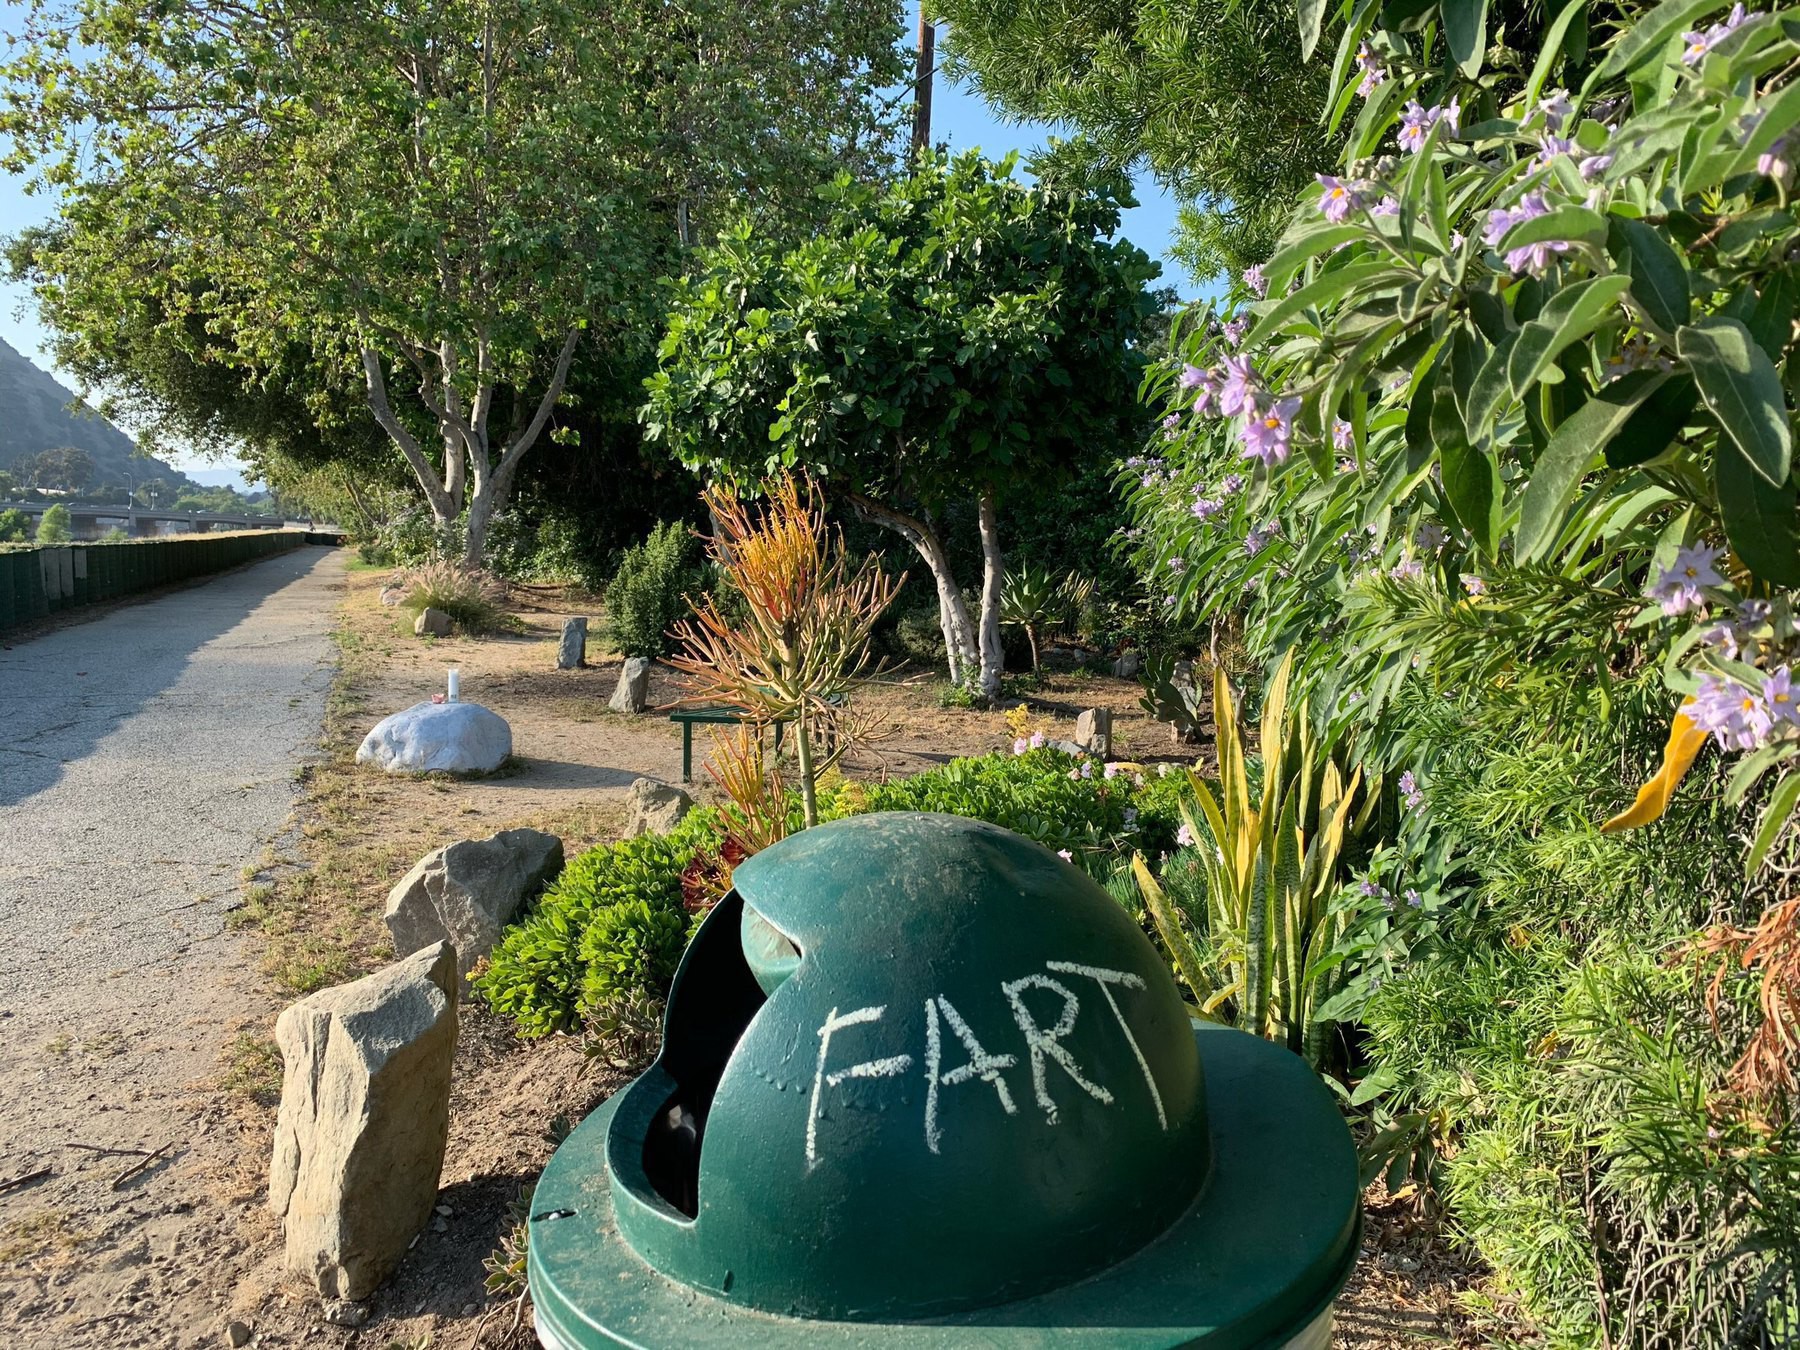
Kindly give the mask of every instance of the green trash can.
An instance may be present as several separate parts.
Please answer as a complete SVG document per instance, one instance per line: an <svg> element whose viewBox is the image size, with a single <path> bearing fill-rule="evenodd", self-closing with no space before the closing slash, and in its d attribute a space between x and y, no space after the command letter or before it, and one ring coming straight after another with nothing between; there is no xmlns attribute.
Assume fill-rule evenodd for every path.
<svg viewBox="0 0 1800 1350"><path fill-rule="evenodd" d="M658 1061L574 1130L545 1169L531 1203L528 1269L539 1338L548 1347L898 1346L1325 1347L1332 1305L1354 1262L1361 1232L1357 1164L1350 1135L1329 1094L1302 1060L1268 1041L1192 1020L1164 961L1127 913L1085 874L1039 845L987 823L944 815L876 812L804 831L747 860L687 951L673 987Z"/></svg>

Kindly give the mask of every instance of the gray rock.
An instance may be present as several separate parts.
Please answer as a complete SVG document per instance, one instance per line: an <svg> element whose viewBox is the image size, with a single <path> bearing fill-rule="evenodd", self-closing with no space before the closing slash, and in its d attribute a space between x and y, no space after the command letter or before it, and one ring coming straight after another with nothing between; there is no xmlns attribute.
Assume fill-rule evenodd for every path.
<svg viewBox="0 0 1800 1350"><path fill-rule="evenodd" d="M634 714L643 712L647 703L649 678L653 662L647 657L628 657L623 664L615 691L608 705L615 711Z"/></svg>
<svg viewBox="0 0 1800 1350"><path fill-rule="evenodd" d="M385 719L370 731L356 753L357 763L371 764L392 773L448 772L457 773L487 773L500 768L512 753L512 736L507 721L480 705L464 702L436 704L425 701Z"/></svg>
<svg viewBox="0 0 1800 1350"><path fill-rule="evenodd" d="M381 604L387 607L398 607L404 599L406 594L405 588L398 586L390 586L382 589L379 596Z"/></svg>
<svg viewBox="0 0 1800 1350"><path fill-rule="evenodd" d="M563 869L564 852L561 840L552 834L524 828L505 831L486 839L461 841L426 854L391 891L383 917L398 955L404 956L447 939L458 953L458 973L466 996L468 974L479 959L489 953L518 910Z"/></svg>
<svg viewBox="0 0 1800 1350"><path fill-rule="evenodd" d="M321 991L288 1007L275 1024L284 1063L284 1081L270 1173L270 1207L283 1221L287 1269L310 1280L329 1301L364 1299L386 1278L432 1215L446 1146L452 1061L457 1038L456 952L442 942L353 983Z"/></svg>
<svg viewBox="0 0 1800 1350"><path fill-rule="evenodd" d="M225 1333L226 1343L235 1350L248 1344L252 1337L252 1328L244 1322L239 1320L234 1320L228 1323Z"/></svg>
<svg viewBox="0 0 1800 1350"><path fill-rule="evenodd" d="M1123 653L1112 665L1112 673L1115 678L1126 679L1136 679L1142 668L1142 656L1137 650L1130 650Z"/></svg>
<svg viewBox="0 0 1800 1350"><path fill-rule="evenodd" d="M451 616L444 612L435 608L427 607L420 612L415 620L414 629L415 634L443 637L452 634L454 624Z"/></svg>
<svg viewBox="0 0 1800 1350"><path fill-rule="evenodd" d="M1058 739L1048 742L1049 746L1066 754L1080 756L1088 753L1085 746L1069 740Z"/></svg>
<svg viewBox="0 0 1800 1350"><path fill-rule="evenodd" d="M336 1299L325 1302L322 1311L325 1322L338 1326L352 1328L362 1326L369 1318L369 1309L363 1304L345 1299Z"/></svg>
<svg viewBox="0 0 1800 1350"><path fill-rule="evenodd" d="M647 778L639 778L631 785L626 797L627 819L624 836L628 838L647 833L666 833L672 830L694 805L693 799L682 789Z"/></svg>
<svg viewBox="0 0 1800 1350"><path fill-rule="evenodd" d="M586 666L585 656L588 620L584 617L571 617L565 621L560 641L557 663L558 669L578 669Z"/></svg>
<svg viewBox="0 0 1800 1350"><path fill-rule="evenodd" d="M1079 714L1076 722L1075 741L1093 754L1105 758L1110 757L1112 742L1112 711L1105 708L1089 708Z"/></svg>

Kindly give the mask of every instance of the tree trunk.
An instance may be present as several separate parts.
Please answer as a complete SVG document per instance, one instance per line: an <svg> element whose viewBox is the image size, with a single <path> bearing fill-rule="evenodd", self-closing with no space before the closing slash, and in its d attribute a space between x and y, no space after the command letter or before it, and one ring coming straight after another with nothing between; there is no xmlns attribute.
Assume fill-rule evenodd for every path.
<svg viewBox="0 0 1800 1350"><path fill-rule="evenodd" d="M470 497L464 540L463 566L476 570L484 565L486 540L495 509L499 486L490 478Z"/></svg>
<svg viewBox="0 0 1800 1350"><path fill-rule="evenodd" d="M981 693L991 707L997 705L1000 699L1004 660L1000 629L1001 596L1004 572L993 492L990 488L980 497L978 518L983 554L983 586L981 599L979 648Z"/></svg>
<svg viewBox="0 0 1800 1350"><path fill-rule="evenodd" d="M979 666L980 656L975 637L975 628L966 603L955 581L946 550L936 532L924 522L854 491L845 495L861 518L893 531L912 544L926 564L936 585L951 681L960 684Z"/></svg>

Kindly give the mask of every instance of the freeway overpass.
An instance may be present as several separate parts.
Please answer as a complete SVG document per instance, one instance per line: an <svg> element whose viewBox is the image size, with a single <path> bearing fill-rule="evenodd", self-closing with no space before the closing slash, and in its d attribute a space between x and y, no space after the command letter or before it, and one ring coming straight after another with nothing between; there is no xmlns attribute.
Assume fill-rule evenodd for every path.
<svg viewBox="0 0 1800 1350"><path fill-rule="evenodd" d="M68 502L57 503L0 501L0 510L17 509L34 518L40 517L53 505L65 505L72 516L72 531L75 539L99 539L113 530L123 528L132 538L256 529L280 529L285 523L281 518L266 516L228 515Z"/></svg>

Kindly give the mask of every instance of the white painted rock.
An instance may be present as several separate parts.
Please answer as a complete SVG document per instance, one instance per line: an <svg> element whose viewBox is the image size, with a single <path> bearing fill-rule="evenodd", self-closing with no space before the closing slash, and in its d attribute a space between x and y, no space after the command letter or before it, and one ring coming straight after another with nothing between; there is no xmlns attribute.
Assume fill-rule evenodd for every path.
<svg viewBox="0 0 1800 1350"><path fill-rule="evenodd" d="M476 703L422 703L388 717L371 730L356 753L357 762L376 766L390 773L420 773L424 772L483 773L497 770L513 752L510 727L503 718Z"/></svg>
<svg viewBox="0 0 1800 1350"><path fill-rule="evenodd" d="M690 795L682 789L647 778L638 778L628 790L626 801L627 821L623 836L629 839L646 833L665 834L674 829L695 803Z"/></svg>
<svg viewBox="0 0 1800 1350"><path fill-rule="evenodd" d="M284 1064L284 1081L270 1173L270 1207L283 1221L287 1269L310 1280L327 1300L365 1299L392 1270L432 1215L446 1146L452 1062L458 1029L456 952L443 942L353 983L321 991L287 1008L275 1025Z"/></svg>
<svg viewBox="0 0 1800 1350"><path fill-rule="evenodd" d="M496 945L502 931L526 901L536 896L564 867L563 842L553 834L522 828L502 832L484 840L464 840L426 854L391 891L383 917L398 954L403 956L447 939L458 953L458 976L465 982L472 967Z"/></svg>

